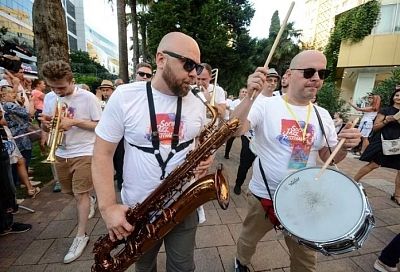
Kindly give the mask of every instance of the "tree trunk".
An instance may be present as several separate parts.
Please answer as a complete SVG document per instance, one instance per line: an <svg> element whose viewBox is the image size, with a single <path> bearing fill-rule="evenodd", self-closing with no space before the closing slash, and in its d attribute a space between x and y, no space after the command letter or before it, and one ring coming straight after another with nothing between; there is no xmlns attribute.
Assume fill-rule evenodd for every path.
<svg viewBox="0 0 400 272"><path fill-rule="evenodd" d="M39 71L43 63L52 60L63 60L69 63L68 41L65 14L60 0L35 0L33 4L32 14L33 20L34 41L37 54L37 60Z"/></svg>
<svg viewBox="0 0 400 272"><path fill-rule="evenodd" d="M147 50L147 21L144 19L143 18L140 22L140 33L142 38L141 43L141 50L144 63L145 62L149 62L149 58Z"/></svg>
<svg viewBox="0 0 400 272"><path fill-rule="evenodd" d="M127 37L127 30L126 15L125 8L126 4L125 0L117 0L117 11L118 29L119 51L119 77L126 83L130 82L129 81L128 68L128 60Z"/></svg>
<svg viewBox="0 0 400 272"><path fill-rule="evenodd" d="M131 15L132 33L132 38L133 46L132 44L133 51L133 55L132 59L133 63L133 71L135 75L136 73L136 65L138 64L139 58L139 51L138 32L138 23L136 5L136 0L129 0L129 3L131 11Z"/></svg>

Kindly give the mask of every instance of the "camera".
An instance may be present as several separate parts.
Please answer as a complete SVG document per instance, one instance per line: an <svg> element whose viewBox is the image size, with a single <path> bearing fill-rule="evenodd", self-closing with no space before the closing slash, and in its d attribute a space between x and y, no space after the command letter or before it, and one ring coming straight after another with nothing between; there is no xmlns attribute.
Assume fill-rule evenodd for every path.
<svg viewBox="0 0 400 272"><path fill-rule="evenodd" d="M11 41L4 40L3 42L2 40L2 44L0 47L0 66L8 70L13 72L17 72L21 69L21 65L22 63L19 57L17 57L15 51L19 52L30 57L32 54L26 49Z"/></svg>

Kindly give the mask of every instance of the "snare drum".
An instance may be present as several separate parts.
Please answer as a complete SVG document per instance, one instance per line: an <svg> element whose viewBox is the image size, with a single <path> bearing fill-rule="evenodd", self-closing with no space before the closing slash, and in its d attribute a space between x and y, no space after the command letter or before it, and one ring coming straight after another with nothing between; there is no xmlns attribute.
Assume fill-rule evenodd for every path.
<svg viewBox="0 0 400 272"><path fill-rule="evenodd" d="M320 252L325 255L340 254L350 252L361 247L367 236L374 226L374 219L370 205L364 193L362 185L356 183L350 178L337 170L328 168L318 180L314 180L321 168L316 166L302 169L291 174L282 181L277 188L274 197L274 206L276 214L283 228L284 232L302 244Z"/></svg>

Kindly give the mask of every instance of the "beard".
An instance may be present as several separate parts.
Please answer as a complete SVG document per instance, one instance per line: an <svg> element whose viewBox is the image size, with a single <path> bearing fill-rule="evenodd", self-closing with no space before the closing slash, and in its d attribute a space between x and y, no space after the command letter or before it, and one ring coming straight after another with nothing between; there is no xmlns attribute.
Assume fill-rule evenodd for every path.
<svg viewBox="0 0 400 272"><path fill-rule="evenodd" d="M173 72L171 68L167 63L163 71L162 76L163 80L165 81L167 85L174 95L178 96L183 97L187 95L189 91L190 82L187 82L187 83L183 80L178 80Z"/></svg>

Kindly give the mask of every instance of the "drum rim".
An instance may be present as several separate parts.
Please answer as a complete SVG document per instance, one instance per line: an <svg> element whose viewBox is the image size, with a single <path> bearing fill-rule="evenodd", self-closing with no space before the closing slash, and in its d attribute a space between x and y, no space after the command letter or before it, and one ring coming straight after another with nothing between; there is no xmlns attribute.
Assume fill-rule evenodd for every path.
<svg viewBox="0 0 400 272"><path fill-rule="evenodd" d="M286 176L278 185L275 191L273 198L273 203L275 214L280 223L285 231L291 236L297 239L301 240L320 245L321 246L331 244L343 240L337 238L329 240L316 240L314 241L303 238L297 235L291 230L289 232L289 228L283 224L281 218L277 212L276 203L276 197L279 190L283 185L285 180L286 180L291 176L302 171L310 169L320 169L323 167L315 166L305 167L291 173ZM360 217L357 222L351 230L349 230L347 234L352 234L355 230L359 228L359 226L364 224L364 222L367 217L367 210L372 213L369 208L367 202L367 198L363 191L363 187L361 183L355 182L353 178L335 168L328 167L326 170L331 170L337 172L350 179L364 197L362 202L363 208L364 213ZM347 235L342 237L349 237Z"/></svg>

